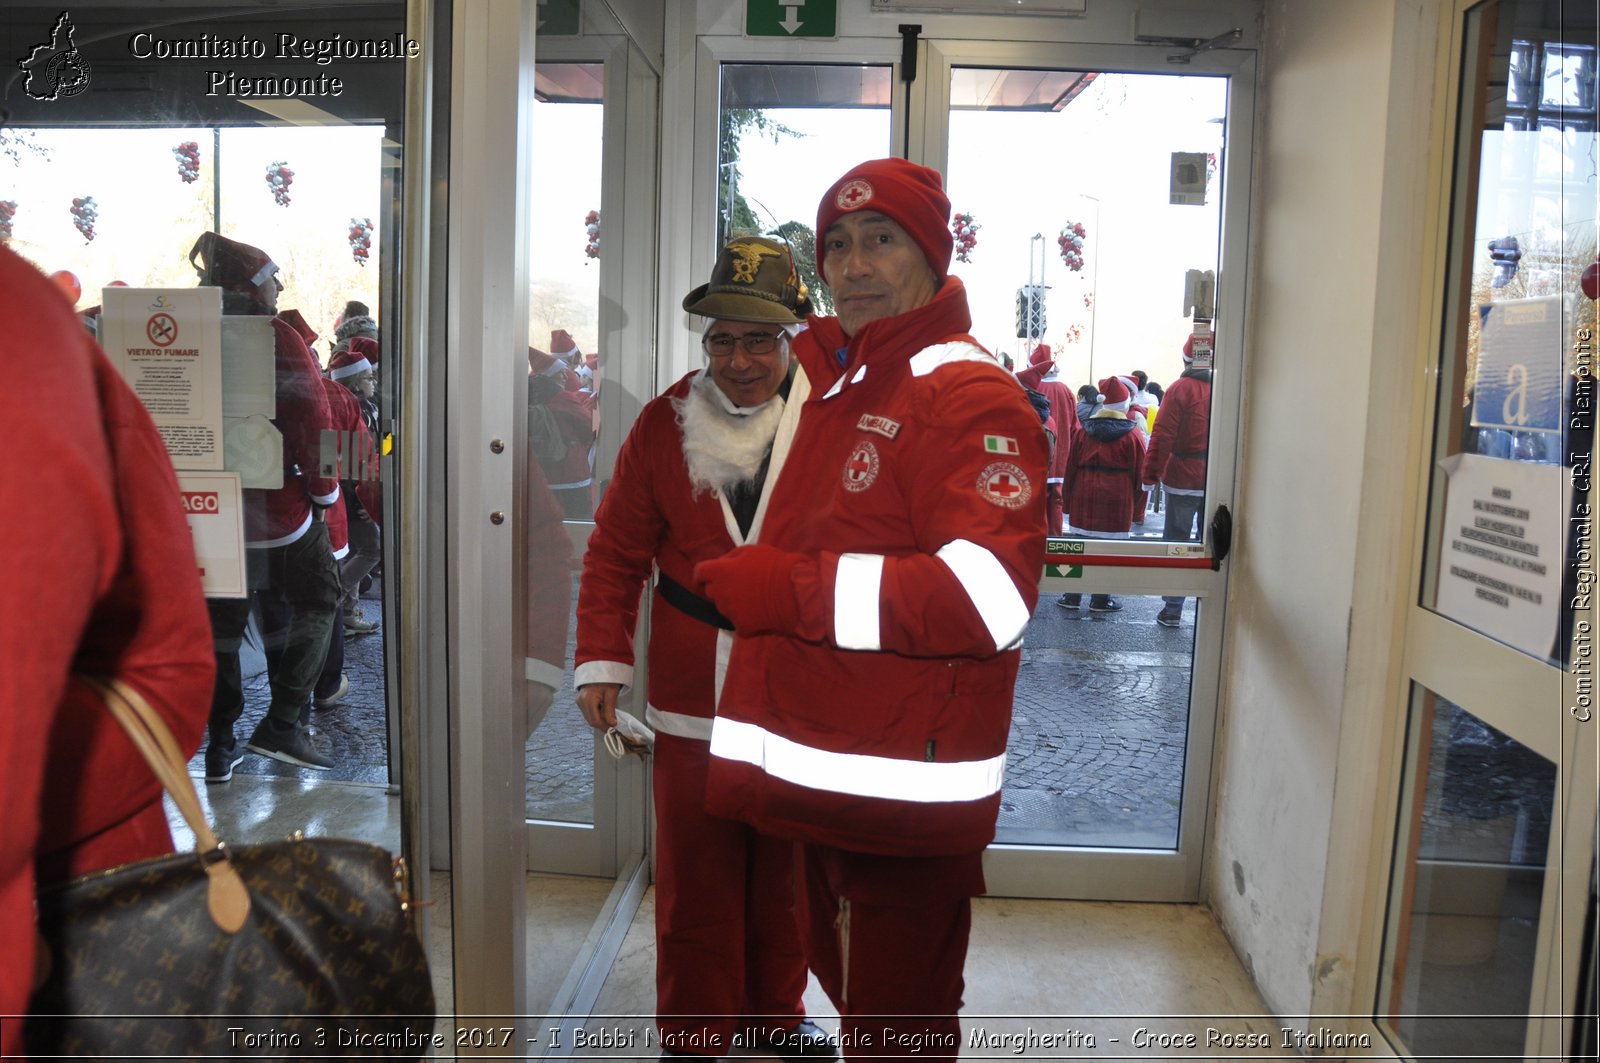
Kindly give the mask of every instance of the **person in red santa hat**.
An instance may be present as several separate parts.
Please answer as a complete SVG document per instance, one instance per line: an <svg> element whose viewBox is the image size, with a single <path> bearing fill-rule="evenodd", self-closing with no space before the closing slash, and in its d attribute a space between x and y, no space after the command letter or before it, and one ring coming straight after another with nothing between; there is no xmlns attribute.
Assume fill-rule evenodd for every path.
<svg viewBox="0 0 1600 1063"><path fill-rule="evenodd" d="M560 360L537 348L529 347L528 408L528 427L530 442L543 468L549 486L568 520L592 520L595 501L593 474L596 432L589 396L567 385L572 374Z"/></svg>
<svg viewBox="0 0 1600 1063"><path fill-rule="evenodd" d="M1059 378L1054 354L1048 344L1039 344L1031 354L1029 368L1017 372L1017 378L1025 387L1045 395L1049 401L1055 425L1057 444L1052 455L1048 478L1047 510L1049 533L1058 536L1064 532L1064 509L1062 485L1070 440L1070 425L1075 418L1076 400L1071 388Z"/></svg>
<svg viewBox="0 0 1600 1063"><path fill-rule="evenodd" d="M329 392L330 408L338 418L340 408L349 405L361 423L358 446L348 467L351 476L342 485L348 517L350 550L340 559L342 632L355 637L376 631L378 623L363 614L360 596L361 584L382 560L379 493L378 410L375 401L377 386L377 340L357 335L329 361L328 382L338 384L339 390Z"/></svg>
<svg viewBox="0 0 1600 1063"><path fill-rule="evenodd" d="M707 809L797 842L797 891L808 962L839 1012L845 1057L956 1058L972 897L983 892L982 852L994 837L1021 638L1036 602L1045 549L1046 435L1020 383L974 340L964 285L951 275L950 205L938 172L897 158L860 163L832 184L818 206L816 257L838 315L810 318L795 355L839 367L837 379L806 404L790 451L806 458L787 467L768 501L761 542L696 565L695 577L737 634L712 734Z"/></svg>
<svg viewBox="0 0 1600 1063"><path fill-rule="evenodd" d="M1193 367L1193 336L1183 344L1184 372L1166 390L1143 466L1142 480L1146 484L1162 484L1165 512L1163 538L1169 541L1194 541L1203 537L1204 497L1208 452L1212 369ZM1163 596L1164 604L1156 618L1158 625L1175 628L1180 624L1184 599L1180 596Z"/></svg>
<svg viewBox="0 0 1600 1063"><path fill-rule="evenodd" d="M1146 446L1133 421L1128 418L1131 395L1121 377L1111 376L1098 382L1098 404L1088 419L1075 427L1063 483L1070 535L1092 538L1128 538L1131 529L1133 512L1143 489L1140 478ZM1088 609L1099 613L1120 610L1122 604L1108 594L1093 594ZM1062 595L1056 604L1069 610L1080 608L1080 594L1070 592Z"/></svg>
<svg viewBox="0 0 1600 1063"><path fill-rule="evenodd" d="M207 783L228 782L246 750L300 767L329 770L334 761L314 745L304 720L310 709L313 689L325 663L339 597L339 578L323 513L340 499L339 481L321 474L321 434L333 425L319 368L295 324L278 313L278 298L283 288L277 264L261 249L207 231L198 239L189 256L203 286L221 287L224 314L270 316L274 339L276 413L272 422L282 437L281 474L269 478L280 485L248 487L243 491L249 587L263 608L263 638L271 695L268 711L241 747L233 730L245 707L239 652L251 605L250 599L208 599L218 668L204 768Z"/></svg>
<svg viewBox="0 0 1600 1063"><path fill-rule="evenodd" d="M9 460L0 466L0 499L13 518L0 523L0 554L6 566L0 585L0 760L6 775L0 793L0 934L0 1057L26 1059L21 1031L36 973L35 887L173 851L160 785L87 679L117 681L143 696L171 730L186 758L198 748L205 727L215 668L199 568L171 460L149 413L75 317L72 306L44 274L0 243L0 318L6 322L7 383L0 391L0 431Z"/></svg>
<svg viewBox="0 0 1600 1063"><path fill-rule="evenodd" d="M656 569L646 721L656 731L653 780L657 825L657 1023L668 1055L725 1055L735 1040L788 1059L835 1056L828 1037L807 1019L802 999L807 973L795 916L791 843L705 812L704 795L712 721L733 636L732 626L706 597L694 565L763 536L768 499L790 454L795 425L818 372L830 384L839 368L825 356L804 367L790 356L790 340L810 304L785 244L764 238L741 236L723 247L708 283L693 290L683 301L685 311L708 319L702 342L707 362L646 405L624 443L585 552L577 615L576 682L580 709L589 725L604 731L617 726L616 700L635 675L633 636L641 590Z"/></svg>

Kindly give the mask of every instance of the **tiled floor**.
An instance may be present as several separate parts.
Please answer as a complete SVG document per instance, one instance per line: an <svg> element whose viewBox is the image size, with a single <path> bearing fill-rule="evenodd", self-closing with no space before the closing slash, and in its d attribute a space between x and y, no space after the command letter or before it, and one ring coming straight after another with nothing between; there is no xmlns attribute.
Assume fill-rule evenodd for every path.
<svg viewBox="0 0 1600 1063"><path fill-rule="evenodd" d="M1188 1057L1258 1059L1291 1055L1276 1047L1276 1026L1211 916L1203 907L1188 905L1072 902L983 898L976 901L966 980L962 1054L964 1058L1073 1057L1159 1059ZM199 788L208 813L222 838L238 843L284 837L292 831L360 838L394 849L399 839L399 801L381 786L239 775L228 785ZM612 887L603 880L529 875L529 1011L537 1014L553 999L577 958ZM564 1056L656 1059L652 1023L654 984L653 892L647 892L605 981L587 1028L615 1027L635 1031L629 1055L615 1047L569 1048ZM436 904L429 914L429 944L439 998L446 1011L451 998L450 923L446 875L434 873ZM838 1016L813 980L806 999L809 1012L830 1033ZM1169 1051L1135 1043L1141 1028L1147 1036L1195 1034L1199 1044ZM1225 1036L1269 1037L1275 1051L1231 1052ZM179 824L176 839L181 848L193 841Z"/></svg>

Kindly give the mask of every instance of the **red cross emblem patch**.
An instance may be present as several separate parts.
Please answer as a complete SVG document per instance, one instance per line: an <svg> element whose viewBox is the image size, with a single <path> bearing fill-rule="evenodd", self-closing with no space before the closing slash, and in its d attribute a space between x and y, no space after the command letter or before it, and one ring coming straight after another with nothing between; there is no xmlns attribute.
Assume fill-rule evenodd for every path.
<svg viewBox="0 0 1600 1063"><path fill-rule="evenodd" d="M977 486L980 495L986 500L1003 508L1014 509L1020 508L1030 501L1032 493L1031 483L1025 472L1018 466L1009 462L994 462L984 468L978 477Z"/></svg>
<svg viewBox="0 0 1600 1063"><path fill-rule="evenodd" d="M848 457L843 469L842 478L843 487L849 492L858 493L870 487L877 477L880 465L879 453L871 440L862 440L857 444Z"/></svg>
<svg viewBox="0 0 1600 1063"><path fill-rule="evenodd" d="M840 188L836 195L836 204L839 209L847 211L858 209L874 197L874 191L871 185L866 180L858 178L848 182Z"/></svg>

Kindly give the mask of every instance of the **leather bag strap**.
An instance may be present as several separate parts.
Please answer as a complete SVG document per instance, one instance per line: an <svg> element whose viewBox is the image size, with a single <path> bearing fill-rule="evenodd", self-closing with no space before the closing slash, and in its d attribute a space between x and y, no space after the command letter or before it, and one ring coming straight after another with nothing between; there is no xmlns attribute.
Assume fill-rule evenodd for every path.
<svg viewBox="0 0 1600 1063"><path fill-rule="evenodd" d="M215 924L224 932L235 933L246 923L251 903L247 888L228 858L226 844L219 840L206 818L180 747L167 725L139 691L119 678L77 677L99 693L105 705L150 768L163 790L170 795L196 839L195 851L208 875L208 908Z"/></svg>

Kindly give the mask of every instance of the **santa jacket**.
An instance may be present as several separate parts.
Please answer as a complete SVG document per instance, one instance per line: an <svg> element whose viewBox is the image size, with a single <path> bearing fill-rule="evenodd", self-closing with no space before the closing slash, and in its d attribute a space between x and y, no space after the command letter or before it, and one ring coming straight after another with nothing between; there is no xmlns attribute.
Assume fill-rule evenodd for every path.
<svg viewBox="0 0 1600 1063"><path fill-rule="evenodd" d="M1166 391L1144 464L1143 481L1148 484L1161 482L1170 489L1202 491L1205 487L1211 393L1211 370L1187 369Z"/></svg>
<svg viewBox="0 0 1600 1063"><path fill-rule="evenodd" d="M1134 423L1116 411L1101 410L1075 429L1064 484L1065 505L1072 529L1123 536L1129 532L1136 499L1142 491L1141 476L1146 446Z"/></svg>
<svg viewBox="0 0 1600 1063"><path fill-rule="evenodd" d="M798 412L810 391L806 372L797 368L773 445L761 497L748 536L742 534L725 494L692 491L674 401L684 398L700 371L691 372L645 406L622 447L585 552L578 607L575 685L604 682L632 685L634 669L633 637L641 588L651 576L653 562L660 572L652 603L646 722L660 732L709 741L717 692L733 640L731 630L721 626L692 571L698 562L721 556L738 545L758 540L773 485L789 451Z"/></svg>
<svg viewBox="0 0 1600 1063"><path fill-rule="evenodd" d="M1030 367L1017 373L1018 380L1025 386L1045 395L1050 401L1052 415L1056 423L1057 445L1051 460L1048 478L1049 482L1063 482L1070 444L1070 432L1065 430L1072 420L1076 407L1076 397L1070 388L1057 377L1048 376L1042 371L1043 365Z"/></svg>
<svg viewBox="0 0 1600 1063"><path fill-rule="evenodd" d="M275 336L276 382L276 415L272 421L283 437L284 484L278 489L247 489L244 493L246 542L251 549L288 545L304 535L312 520L312 504L330 506L339 498L338 480L321 475L321 432L333 426L318 366L297 329L280 315L272 319Z"/></svg>
<svg viewBox="0 0 1600 1063"><path fill-rule="evenodd" d="M210 629L192 544L170 460L152 421L114 368L95 347L57 288L19 256L0 245L0 317L7 321L8 380L0 395L0 427L9 460L0 466L0 493L12 518L0 523L0 766L0 940L6 948L0 970L0 1016L26 1013L35 942L33 894L36 856L49 879L170 852L171 842L156 780L93 691L74 675L118 676L143 693L172 729L187 756L197 748L208 715L214 671ZM0 1053L22 1053L17 1020L0 1018Z"/></svg>
<svg viewBox="0 0 1600 1063"><path fill-rule="evenodd" d="M762 542L806 557L793 576L801 623L795 632L739 635L713 730L707 801L710 812L747 821L767 833L868 853L927 856L978 853L994 838L1020 641L1035 604L1044 556L1047 438L1019 383L966 335L970 320L961 281L950 277L929 305L863 326L849 341L840 380L804 404L792 450L805 458L786 465L769 501ZM836 318L812 318L809 339L823 350L847 347Z"/></svg>

